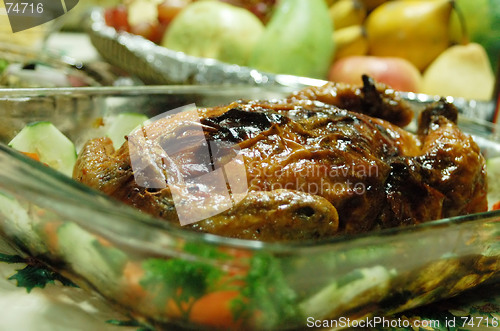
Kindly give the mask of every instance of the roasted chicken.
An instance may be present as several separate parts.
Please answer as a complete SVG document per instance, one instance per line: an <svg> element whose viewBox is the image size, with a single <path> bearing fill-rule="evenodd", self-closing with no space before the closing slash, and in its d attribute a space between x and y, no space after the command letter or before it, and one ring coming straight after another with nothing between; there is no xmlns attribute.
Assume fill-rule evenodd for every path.
<svg viewBox="0 0 500 331"><path fill-rule="evenodd" d="M209 196L211 203L196 210L207 216L203 220L185 226L195 230L229 237L270 241L319 239L346 233L359 233L375 229L415 224L447 217L487 210L485 164L477 144L457 127L457 109L443 100L431 105L420 115L417 133L411 133L401 128L411 121L413 111L388 88L364 76L364 86L358 88L330 83L298 92L283 100L267 101L238 101L222 107L198 109L199 123L192 123L185 118L181 124L167 119L158 120L146 126L148 140L142 145L131 147L130 140L115 152L108 137L89 141L80 154L74 170L74 178L134 207L175 224L179 224L179 206L189 207L190 191ZM175 177L194 178L208 174L233 159L244 165L247 190L232 205L220 212L215 208L224 200L217 193L205 192L203 186L183 181L176 202L170 183L179 183ZM189 148L175 151L186 139L200 139L194 132L201 127L208 145L218 142L219 148L208 156L201 151L207 144L188 144ZM152 180L141 178L144 169L155 169L164 175ZM141 171L133 167L132 153L142 165ZM146 144L162 147L160 152L153 154Z"/></svg>

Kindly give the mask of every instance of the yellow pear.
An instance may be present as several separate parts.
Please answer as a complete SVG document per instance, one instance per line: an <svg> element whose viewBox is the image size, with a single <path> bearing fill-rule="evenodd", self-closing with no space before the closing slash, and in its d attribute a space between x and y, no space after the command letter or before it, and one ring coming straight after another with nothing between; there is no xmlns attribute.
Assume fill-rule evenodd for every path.
<svg viewBox="0 0 500 331"><path fill-rule="evenodd" d="M363 55L367 54L368 48L368 43L364 29L364 27L360 25L355 25L336 30L335 30L333 34L334 44L336 45L335 60L348 56L357 55Z"/></svg>
<svg viewBox="0 0 500 331"><path fill-rule="evenodd" d="M387 1L388 0L360 0L363 4L366 9L366 10L371 11L383 3Z"/></svg>
<svg viewBox="0 0 500 331"><path fill-rule="evenodd" d="M399 57L409 60L420 70L424 69L442 52L450 45L449 28L449 22L453 7L452 0L425 1L413 0L402 0L385 2L370 13L366 21L366 27L369 44L369 54L377 56L392 56Z"/></svg>
<svg viewBox="0 0 500 331"><path fill-rule="evenodd" d="M489 61L485 49L480 45L476 43L470 43L466 45L458 45L452 46L443 52L424 72L421 92L426 94L446 96L461 97L468 99L485 100L491 100L495 81L494 74Z"/></svg>
<svg viewBox="0 0 500 331"><path fill-rule="evenodd" d="M325 0L325 2L329 8L331 6L339 0Z"/></svg>
<svg viewBox="0 0 500 331"><path fill-rule="evenodd" d="M330 7L329 10L330 16L335 29L339 29L344 28L349 26L362 24L366 16L366 10L360 1L356 0L339 0Z"/></svg>

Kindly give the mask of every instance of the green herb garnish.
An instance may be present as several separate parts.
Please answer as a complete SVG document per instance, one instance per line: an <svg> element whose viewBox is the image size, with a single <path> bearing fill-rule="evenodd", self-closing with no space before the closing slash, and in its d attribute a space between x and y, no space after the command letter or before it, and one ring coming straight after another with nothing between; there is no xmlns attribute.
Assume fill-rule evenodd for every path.
<svg viewBox="0 0 500 331"><path fill-rule="evenodd" d="M51 270L34 258L26 258L16 255L8 255L0 253L0 261L8 263L25 263L28 265L22 269L18 269L14 275L8 278L10 280L16 280L16 287L25 287L28 293L35 287L44 288L47 284L59 281L66 286L78 287L72 282L58 273Z"/></svg>
<svg viewBox="0 0 500 331"><path fill-rule="evenodd" d="M170 300L178 307L184 319L188 320L193 303L209 291L211 287L222 274L222 271L210 265L195 261L188 261L180 259L162 260L164 259L149 259L144 262L142 266L145 271L145 275L139 283L150 293L154 293L154 299L158 305L166 303Z"/></svg>
<svg viewBox="0 0 500 331"><path fill-rule="evenodd" d="M243 289L240 297L233 301L232 309L236 319L242 318L248 320L254 320L253 324L261 329L273 329L279 326L284 326L289 323L294 324L300 317L296 304L296 293L288 286L279 263L274 257L264 254L255 254L250 261L250 268L245 279L246 285Z"/></svg>

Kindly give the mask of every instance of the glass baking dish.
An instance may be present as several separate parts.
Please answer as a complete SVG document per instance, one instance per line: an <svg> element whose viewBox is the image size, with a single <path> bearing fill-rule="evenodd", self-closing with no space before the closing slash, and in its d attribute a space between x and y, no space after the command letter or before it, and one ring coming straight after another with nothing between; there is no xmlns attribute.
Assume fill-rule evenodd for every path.
<svg viewBox="0 0 500 331"><path fill-rule="evenodd" d="M233 239L188 231L153 218L77 182L11 149L5 145L26 123L43 120L51 121L79 146L87 139L100 132L94 128L97 120L123 112L142 112L150 116L193 102L200 106L209 106L239 99L282 97L288 90L235 87L160 86L149 87L34 89L0 90L0 110L2 118L0 153L0 229L2 234L21 249L68 277L80 286L98 292L145 323L157 328L257 330L298 329L322 321L359 321L388 315L455 295L474 286L500 280L500 210L441 220L410 227L396 228L354 236L344 236L315 242L271 243ZM462 118L463 130L470 130L488 158L500 156L500 140L492 126Z"/></svg>

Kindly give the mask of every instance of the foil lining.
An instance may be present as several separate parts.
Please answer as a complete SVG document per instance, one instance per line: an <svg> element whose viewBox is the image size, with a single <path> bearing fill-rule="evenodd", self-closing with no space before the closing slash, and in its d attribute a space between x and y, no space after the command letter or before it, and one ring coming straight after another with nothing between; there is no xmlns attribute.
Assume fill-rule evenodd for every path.
<svg viewBox="0 0 500 331"><path fill-rule="evenodd" d="M88 23L86 27L92 43L104 59L136 76L146 84L165 85L237 85L260 86L281 86L301 88L312 85L322 85L324 81L302 77L266 73L247 67L224 63L213 59L190 56L178 51L174 51L158 45L142 37L125 32L118 32L113 28L106 25L103 14L102 9L96 8L89 15Z"/></svg>

